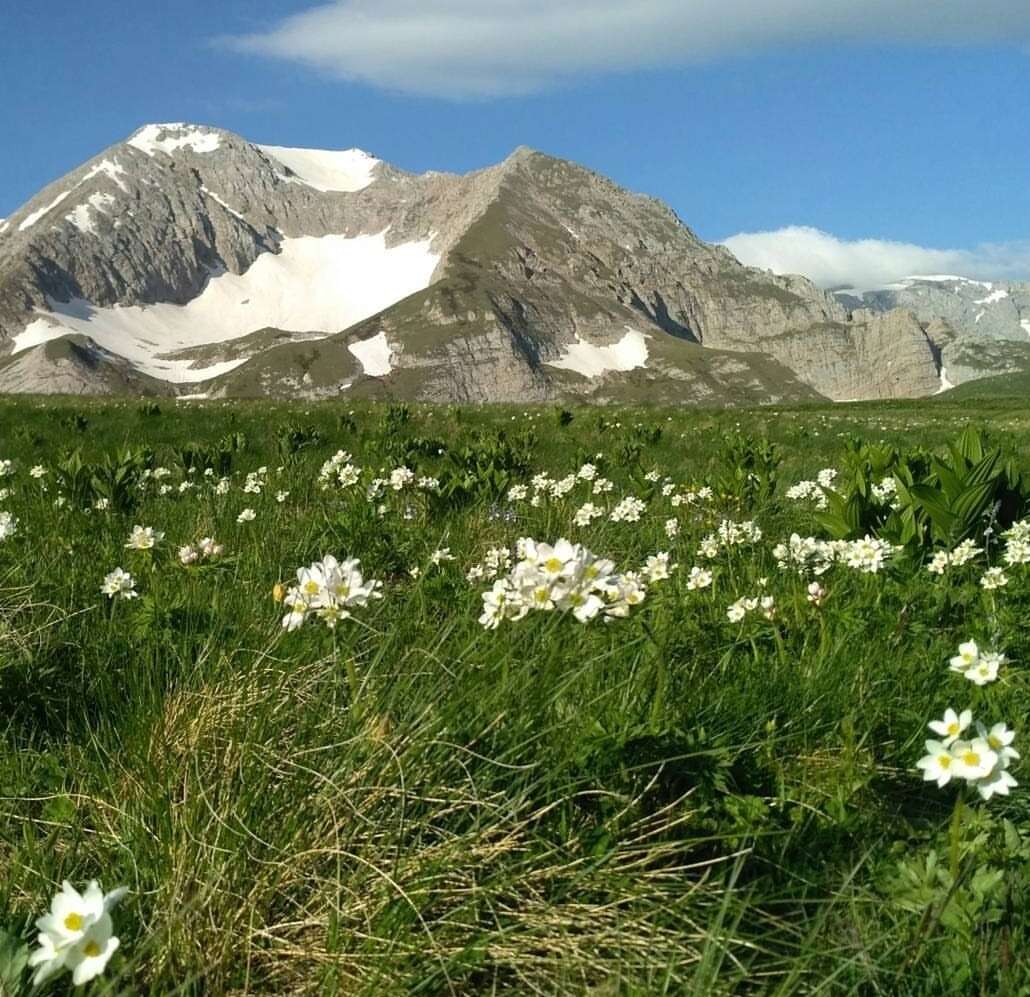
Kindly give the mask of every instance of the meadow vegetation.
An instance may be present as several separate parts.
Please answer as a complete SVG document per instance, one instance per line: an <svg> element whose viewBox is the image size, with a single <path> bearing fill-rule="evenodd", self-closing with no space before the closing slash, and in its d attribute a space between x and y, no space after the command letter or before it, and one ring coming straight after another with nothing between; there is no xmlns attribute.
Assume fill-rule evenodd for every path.
<svg viewBox="0 0 1030 997"><path fill-rule="evenodd" d="M96 993L421 995L522 994L1024 994L1029 992L1030 806L1017 752L1025 747L1030 651L1030 419L1021 403L984 399L730 411L642 408L473 408L368 405L0 400L0 993L60 992L82 981Z"/></svg>

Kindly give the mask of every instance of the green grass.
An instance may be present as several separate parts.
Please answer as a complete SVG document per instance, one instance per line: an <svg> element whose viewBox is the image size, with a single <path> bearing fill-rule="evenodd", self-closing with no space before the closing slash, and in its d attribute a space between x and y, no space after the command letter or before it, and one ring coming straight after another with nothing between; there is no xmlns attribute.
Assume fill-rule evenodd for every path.
<svg viewBox="0 0 1030 997"><path fill-rule="evenodd" d="M565 426L551 409L314 405L0 400L0 456L17 464L1 506L19 519L18 533L0 544L0 926L26 940L62 879L131 887L114 918L121 945L97 991L140 994L801 994L1025 994L1030 810L1025 791L968 806L952 831L955 790L922 783L915 767L929 722L950 705L1009 722L1027 747L1030 573L1014 567L1009 586L992 596L977 585L985 560L939 579L908 561L875 576L834 567L821 610L806 600L808 579L778 569L771 548L793 532L819 535L810 506L785 500L787 486L840 463L847 436L941 449L973 417L1024 467L1030 466L1030 417L1018 400L964 405L956 392L933 402L725 411L577 407ZM541 612L489 632L477 623L487 583L464 578L489 548L525 537L578 540L626 570L665 549L680 566L626 619L586 624ZM386 491L383 516L362 492L368 479L405 459L421 474L442 475L449 460L430 452L492 445L502 430L523 465L509 484L546 470L559 479L595 457L616 488L599 505L636 493L649 499L640 523L571 525L589 486L535 508L472 490L463 504ZM365 575L384 581L382 597L331 632L316 621L286 634L272 588L324 553L360 558ZM127 512L56 508L55 466L71 448L98 462L127 445L146 445L174 488L162 497L151 484ZM737 430L776 442L782 456L777 493L751 508L732 494L678 509L643 479L653 469L685 491L726 473L724 446ZM756 520L764 539L715 559L713 588L689 592L686 583L700 540L724 518ZM212 446L232 432L246 439L233 456L228 495L201 485L180 495L183 449ZM1009 655L1001 681L979 690L947 669L958 643L972 637ZM361 489L322 491L316 482L321 463L341 447L366 471ZM776 598L777 618L729 623L728 604L764 590ZM135 575L141 599L112 605L98 590L105 573L120 565ZM175 550L208 535L227 546L221 563L183 568ZM123 548L134 523L166 532L153 554ZM263 493L242 493L245 475L267 465ZM446 545L457 560L433 568L429 555ZM37 462L50 470L43 487L27 473ZM675 516L681 533L670 541L663 525ZM255 522L236 523L243 508L255 508Z"/></svg>

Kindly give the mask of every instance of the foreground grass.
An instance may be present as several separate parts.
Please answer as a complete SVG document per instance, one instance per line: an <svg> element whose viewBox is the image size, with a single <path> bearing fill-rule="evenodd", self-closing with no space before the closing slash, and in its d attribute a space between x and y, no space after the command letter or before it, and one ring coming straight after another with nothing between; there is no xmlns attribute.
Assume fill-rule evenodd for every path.
<svg viewBox="0 0 1030 997"><path fill-rule="evenodd" d="M821 608L807 600L807 580L778 568L771 548L792 532L818 533L809 508L784 500L786 486L838 462L845 437L940 446L973 415L1026 467L1030 437L1022 408L893 405L728 413L633 411L480 410L214 404L181 408L74 402L0 402L0 457L16 462L1 506L19 519L18 533L0 544L0 925L24 938L62 879L131 887L116 917L122 945L97 989L118 993L420 994L1025 993L1030 983L1025 963L1030 813L1023 790L954 815L955 790L924 785L915 770L930 719L968 703L1020 731L1030 705L1026 679L1030 579L1018 570L996 595L977 585L986 561L938 580L918 564L869 575L833 569ZM627 569L666 549L679 566L627 619L582 625L559 614L540 614L487 631L477 621L487 583L464 577L488 549L523 537L575 539ZM475 487L449 504L387 490L382 516L360 491L321 490L319 466L340 447L371 475L405 462L420 474L440 474L451 452L496 445L499 431L527 465L495 492ZM315 623L285 634L272 588L324 553L360 558L367 575L384 581L383 598L331 631ZM129 512L58 507L53 468L71 448L98 462L128 443L148 445L174 488L162 496L152 484ZM647 497L639 523L571 523L589 488L537 506L498 497L539 470L562 478L593 459L616 487L593 501L610 508L626 494ZM783 456L778 490L752 507L732 487L727 443L739 431L776 442ZM710 589L687 589L699 542L724 517L756 520L764 540L720 554ZM947 672L957 644L972 637L1010 656L1002 680L980 692ZM215 495L194 455L236 436L229 493ZM652 470L686 489L721 482L713 502L675 508L644 476ZM775 596L776 618L730 623L726 607L761 590ZM111 604L98 590L105 573L120 565L136 576L141 599ZM227 546L221 563L182 567L174 551L207 535ZM166 532L153 553L124 550L134 523ZM261 494L243 492L245 473L269 467ZM447 546L456 560L433 566L431 553ZM27 473L37 463L52 471L38 482Z"/></svg>

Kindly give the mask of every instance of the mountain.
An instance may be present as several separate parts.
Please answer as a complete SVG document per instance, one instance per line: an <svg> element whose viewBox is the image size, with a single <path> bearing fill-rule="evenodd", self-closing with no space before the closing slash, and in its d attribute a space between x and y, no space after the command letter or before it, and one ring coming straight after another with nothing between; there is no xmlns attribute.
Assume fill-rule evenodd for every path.
<svg viewBox="0 0 1030 997"><path fill-rule="evenodd" d="M726 249L704 243L661 202L626 190L581 166L521 147L501 164L465 175L405 173L361 151L326 152L257 145L227 131L188 124L152 124L50 185L0 225L0 391L315 397L354 395L445 401L650 400L714 404L922 396L941 388L940 346L911 311L848 307L801 277L784 277L742 266Z"/></svg>
<svg viewBox="0 0 1030 997"><path fill-rule="evenodd" d="M930 333L940 348L943 381L953 385L994 375L1030 372L1030 284L998 281L982 281L954 275L931 275L910 277L886 287L857 295L850 292L838 292L836 297L847 308L865 308L882 313L899 308L911 311L923 324L937 323L937 334Z"/></svg>

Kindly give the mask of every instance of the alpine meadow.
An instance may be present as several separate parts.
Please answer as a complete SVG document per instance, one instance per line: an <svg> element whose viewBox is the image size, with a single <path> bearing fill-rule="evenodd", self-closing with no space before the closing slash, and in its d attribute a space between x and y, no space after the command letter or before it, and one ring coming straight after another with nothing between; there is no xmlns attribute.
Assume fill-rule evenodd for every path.
<svg viewBox="0 0 1030 997"><path fill-rule="evenodd" d="M0 402L0 691L3 701L0 985L6 994L89 982L98 994L433 994L1024 993L1030 982L1025 959L1030 847L1020 754L1029 705L1030 495L1028 418L1020 401L985 400L960 388L933 401L726 411L641 408L543 408L22 399Z"/></svg>

